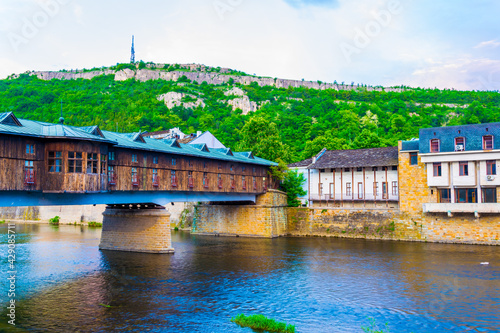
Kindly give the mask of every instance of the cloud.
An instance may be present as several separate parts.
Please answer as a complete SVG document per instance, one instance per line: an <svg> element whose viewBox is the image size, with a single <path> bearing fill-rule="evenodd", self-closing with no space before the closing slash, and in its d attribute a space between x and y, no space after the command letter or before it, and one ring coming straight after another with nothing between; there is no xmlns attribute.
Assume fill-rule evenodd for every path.
<svg viewBox="0 0 500 333"><path fill-rule="evenodd" d="M463 90L488 90L493 91L500 90L500 60L483 58L461 57L463 58L449 59L440 63L439 62L429 63L428 66L420 68L414 71L411 76L407 78L406 82L413 86L427 86L431 81L437 88L451 88Z"/></svg>
<svg viewBox="0 0 500 333"><path fill-rule="evenodd" d="M497 40L491 40L489 41L484 41L480 43L473 47L476 48L474 49L488 47L495 48L499 46L500 46L500 42Z"/></svg>
<svg viewBox="0 0 500 333"><path fill-rule="evenodd" d="M306 6L310 6L329 7L336 7L339 5L338 0L284 0L286 3L295 8L300 8Z"/></svg>

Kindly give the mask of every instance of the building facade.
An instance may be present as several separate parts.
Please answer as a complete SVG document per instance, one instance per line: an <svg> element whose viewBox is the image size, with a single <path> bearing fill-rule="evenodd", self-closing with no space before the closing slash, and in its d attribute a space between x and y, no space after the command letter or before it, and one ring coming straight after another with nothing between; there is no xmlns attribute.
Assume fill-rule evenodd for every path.
<svg viewBox="0 0 500 333"><path fill-rule="evenodd" d="M454 213L474 213L476 216L481 213L500 213L500 204L498 204L498 192L500 188L500 180L497 176L498 165L500 158L500 123L454 126L437 128L421 129L418 140L401 142L400 151L400 160L404 159L408 161L408 165L400 166L408 169L419 168L419 163L423 166L420 177L424 180L420 186L425 187L428 194L417 199L424 213L446 213L450 215ZM408 188L402 193L411 193Z"/></svg>
<svg viewBox="0 0 500 333"><path fill-rule="evenodd" d="M307 180L305 185L307 193L306 197L300 198L303 202L307 200L309 206L356 207L380 207L397 208L399 199L398 180L398 151L397 147L331 151L324 149L311 159L292 164L288 166L303 174Z"/></svg>

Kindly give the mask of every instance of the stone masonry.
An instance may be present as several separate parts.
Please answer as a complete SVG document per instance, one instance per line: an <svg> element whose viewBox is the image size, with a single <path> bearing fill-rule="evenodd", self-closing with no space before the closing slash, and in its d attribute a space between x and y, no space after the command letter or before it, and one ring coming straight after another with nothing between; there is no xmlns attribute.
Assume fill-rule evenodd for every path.
<svg viewBox="0 0 500 333"><path fill-rule="evenodd" d="M117 209L107 208L103 214L103 228L99 248L103 250L110 250L136 252L157 253L173 253L174 251L171 245L170 214L164 209Z"/></svg>

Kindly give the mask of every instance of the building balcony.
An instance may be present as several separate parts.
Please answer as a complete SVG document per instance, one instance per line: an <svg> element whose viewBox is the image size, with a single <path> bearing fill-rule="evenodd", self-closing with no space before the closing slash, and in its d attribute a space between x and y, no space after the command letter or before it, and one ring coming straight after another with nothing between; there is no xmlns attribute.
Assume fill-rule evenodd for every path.
<svg viewBox="0 0 500 333"><path fill-rule="evenodd" d="M477 214L482 213L500 213L500 203L423 203L423 213L446 213L450 214L455 213L473 213Z"/></svg>

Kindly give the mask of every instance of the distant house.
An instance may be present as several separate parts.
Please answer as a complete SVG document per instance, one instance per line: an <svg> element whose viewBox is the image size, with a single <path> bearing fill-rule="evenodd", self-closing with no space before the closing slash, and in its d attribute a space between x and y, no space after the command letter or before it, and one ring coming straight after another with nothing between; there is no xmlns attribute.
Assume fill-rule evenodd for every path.
<svg viewBox="0 0 500 333"><path fill-rule="evenodd" d="M332 151L324 149L313 158L289 165L290 168L295 169L304 174L307 181L307 199L310 206L357 207L382 207L397 208L399 199L398 178L398 147L386 147L384 148L376 148L352 150L340 150Z"/></svg>
<svg viewBox="0 0 500 333"><path fill-rule="evenodd" d="M177 127L168 130L144 133L141 135L144 137L148 137L154 139L183 139L186 135Z"/></svg>

